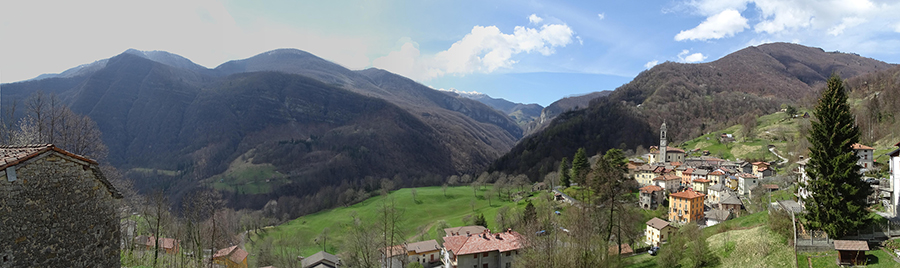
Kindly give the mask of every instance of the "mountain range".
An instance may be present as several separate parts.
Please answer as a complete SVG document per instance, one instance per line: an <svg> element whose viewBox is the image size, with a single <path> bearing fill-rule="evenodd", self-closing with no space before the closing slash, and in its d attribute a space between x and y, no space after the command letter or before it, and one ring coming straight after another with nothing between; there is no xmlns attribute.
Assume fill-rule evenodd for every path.
<svg viewBox="0 0 900 268"><path fill-rule="evenodd" d="M89 116L97 122L109 151L108 161L136 178L138 189L183 188L233 169L233 163L246 162L252 167L272 167L283 185L272 185L270 189L291 189L290 194L311 194L322 186L360 181L364 177L387 178L405 178L478 172L511 148L522 135L520 126L504 113L472 99L449 95L387 71L376 69L353 71L305 52L292 49L279 49L242 60L230 61L210 70L178 55L159 51L146 52L130 50L111 58L76 67L60 74L42 76L31 80L3 85L2 97L4 108L14 102L22 103L33 93L39 91L55 94L75 112ZM166 179L144 174L146 170L163 171L152 174L175 174ZM265 176L247 184L257 184L270 178ZM24 109L18 109L14 117L24 117ZM240 186L230 185L240 192Z"/></svg>
<svg viewBox="0 0 900 268"><path fill-rule="evenodd" d="M668 123L670 141L684 140L720 126L735 123L740 117L772 112L782 104L810 98L832 72L847 78L888 69L894 65L848 53L830 52L794 44L776 43L745 48L715 61L698 64L666 62L641 73L632 81L614 90L561 99L545 107L535 104L519 104L481 94L440 91L381 69L350 70L306 52L294 49L278 49L241 60L230 61L211 69L169 52L128 50L116 56L22 82L3 84L2 104L21 103L36 91L57 94L74 112L87 115L97 122L109 151L108 162L126 172L140 190L169 189L176 192L203 184L250 195L261 202L284 195L312 195L324 187L348 187L374 191L378 178L393 178L404 186L440 184L446 175L475 173L486 170L528 175L534 180L557 167L562 157L570 157L582 146L592 155L610 148L639 149L658 143L656 132L663 121ZM14 116L21 119L25 112L21 109Z"/></svg>
<svg viewBox="0 0 900 268"><path fill-rule="evenodd" d="M887 70L895 65L849 53L827 52L821 49L786 43L771 43L742 49L713 62L693 64L666 62L642 72L632 81L618 88L606 97L593 99L587 108L565 113L554 120L543 130L525 137L508 153L493 163L489 170L528 175L534 178L556 169L563 157L572 157L578 148L584 147L589 156L613 148L638 151L659 143L658 129L663 122L667 122L669 144L673 145L712 130L739 123L739 118L775 112L782 104L796 104L804 100L814 99L827 78L834 73L846 78Z"/></svg>

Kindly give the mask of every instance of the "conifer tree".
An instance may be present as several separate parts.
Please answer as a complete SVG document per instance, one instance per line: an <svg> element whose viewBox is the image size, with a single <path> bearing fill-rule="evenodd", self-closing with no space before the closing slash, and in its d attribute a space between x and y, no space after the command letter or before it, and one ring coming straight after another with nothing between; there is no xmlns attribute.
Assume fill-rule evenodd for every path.
<svg viewBox="0 0 900 268"><path fill-rule="evenodd" d="M566 187L569 187L571 183L571 178L569 172L568 163L568 159L564 156L560 164L558 173L560 177L560 183Z"/></svg>
<svg viewBox="0 0 900 268"><path fill-rule="evenodd" d="M866 198L872 191L869 185L861 180L860 168L857 164L858 157L854 153L851 146L859 141L860 133L848 104L848 98L839 76L833 74L827 82L827 86L814 110L815 119L811 124L812 128L808 137L810 144L810 161L806 171L809 180L806 186L812 194L805 200L807 212L806 218L810 227L823 230L832 237L838 238L865 225L868 213L866 210L867 202Z"/></svg>
<svg viewBox="0 0 900 268"><path fill-rule="evenodd" d="M579 148L574 157L572 161L571 176L579 185L585 185L585 178L588 172L590 172L590 165L588 162L587 155L584 148Z"/></svg>

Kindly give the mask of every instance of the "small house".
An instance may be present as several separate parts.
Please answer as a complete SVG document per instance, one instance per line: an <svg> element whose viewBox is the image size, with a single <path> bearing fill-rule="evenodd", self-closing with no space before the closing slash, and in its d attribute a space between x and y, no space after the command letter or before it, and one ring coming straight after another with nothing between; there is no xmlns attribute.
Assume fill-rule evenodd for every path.
<svg viewBox="0 0 900 268"><path fill-rule="evenodd" d="M648 245L653 246L659 246L662 242L666 242L669 237L677 231L677 229L664 220L654 217L646 223L647 227L645 233L645 241Z"/></svg>
<svg viewBox="0 0 900 268"><path fill-rule="evenodd" d="M838 264L843 265L849 265L853 266L858 265L862 265L866 263L866 253L869 249L867 241L851 240L834 240L834 247L838 252Z"/></svg>
<svg viewBox="0 0 900 268"><path fill-rule="evenodd" d="M301 268L334 268L341 267L341 262L339 257L324 251L320 251L307 258L302 259L301 264Z"/></svg>
<svg viewBox="0 0 900 268"><path fill-rule="evenodd" d="M213 256L213 262L224 266L227 268L248 268L247 260L247 256L250 254L238 246L232 246L217 251Z"/></svg>

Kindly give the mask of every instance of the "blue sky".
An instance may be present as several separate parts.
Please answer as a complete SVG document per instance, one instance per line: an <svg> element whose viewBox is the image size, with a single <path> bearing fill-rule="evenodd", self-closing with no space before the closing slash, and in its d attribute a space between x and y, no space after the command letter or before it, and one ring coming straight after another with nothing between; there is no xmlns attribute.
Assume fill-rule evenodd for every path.
<svg viewBox="0 0 900 268"><path fill-rule="evenodd" d="M900 6L900 2L876 0L827 1L807 0L682 0L654 1L212 1L162 1L147 2L131 1L70 1L48 2L22 1L0 4L0 82L7 83L29 79L43 73L53 73L121 53L127 49L162 50L178 54L211 68L229 60L246 58L276 48L299 48L354 70L377 67L403 75L435 88L479 92L517 102L548 104L560 98L594 91L614 89L655 64L670 61L691 63L712 61L748 46L771 42L792 42L833 51L851 52L891 63L900 63Z"/></svg>

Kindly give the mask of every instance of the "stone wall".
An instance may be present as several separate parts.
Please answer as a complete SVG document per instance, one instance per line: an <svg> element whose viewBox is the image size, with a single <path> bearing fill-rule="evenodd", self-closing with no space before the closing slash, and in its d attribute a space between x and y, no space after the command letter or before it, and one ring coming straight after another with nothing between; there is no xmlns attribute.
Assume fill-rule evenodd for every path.
<svg viewBox="0 0 900 268"><path fill-rule="evenodd" d="M0 267L120 267L119 225L115 209L118 201L114 198L110 188L97 178L102 175L96 167L84 162L50 150L15 166L16 180L11 182L7 178L7 170L0 172L0 243Z"/></svg>

